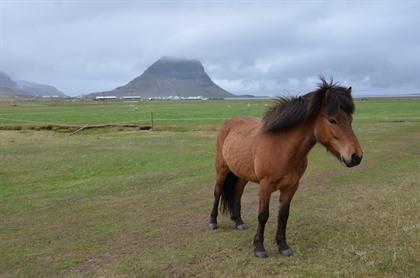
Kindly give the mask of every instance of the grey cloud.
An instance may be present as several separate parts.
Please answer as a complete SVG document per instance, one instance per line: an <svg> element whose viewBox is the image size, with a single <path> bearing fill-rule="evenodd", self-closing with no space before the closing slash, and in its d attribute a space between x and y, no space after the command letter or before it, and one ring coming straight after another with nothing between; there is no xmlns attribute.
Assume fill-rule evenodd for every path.
<svg viewBox="0 0 420 278"><path fill-rule="evenodd" d="M261 95L273 95L285 92L302 92L313 88L318 74L332 75L345 84L351 84L362 92L387 90L394 92L404 92L419 93L420 87L419 12L420 5L418 1L386 2L322 2L266 2L262 4L243 2L218 2L214 3L170 2L149 3L133 2L84 2L19 3L5 1L0 8L0 69L19 79L24 79L51 84L70 94L78 94L111 89L127 82L142 73L149 65L162 56L181 56L200 59L213 79L234 93L253 93Z"/></svg>

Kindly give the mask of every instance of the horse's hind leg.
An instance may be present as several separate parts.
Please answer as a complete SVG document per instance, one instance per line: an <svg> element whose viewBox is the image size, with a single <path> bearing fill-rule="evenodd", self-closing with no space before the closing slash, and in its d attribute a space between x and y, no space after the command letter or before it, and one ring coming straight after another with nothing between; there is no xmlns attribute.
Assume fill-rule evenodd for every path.
<svg viewBox="0 0 420 278"><path fill-rule="evenodd" d="M224 184L229 171L227 168L223 168L218 171L217 172L216 182L214 190L214 198L213 207L211 212L209 226L208 224L209 229L216 229L217 227L217 220L219 203Z"/></svg>
<svg viewBox="0 0 420 278"><path fill-rule="evenodd" d="M248 181L243 179L238 179L237 183L235 186L235 193L232 214L231 218L235 221L235 225L237 229L241 230L245 230L247 228L243 221L241 217L241 199L245 186L246 185Z"/></svg>

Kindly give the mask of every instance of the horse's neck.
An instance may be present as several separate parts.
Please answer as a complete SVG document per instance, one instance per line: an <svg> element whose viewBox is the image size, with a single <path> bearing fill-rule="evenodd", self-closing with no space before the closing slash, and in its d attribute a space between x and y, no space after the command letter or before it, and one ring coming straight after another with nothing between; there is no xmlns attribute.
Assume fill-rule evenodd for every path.
<svg viewBox="0 0 420 278"><path fill-rule="evenodd" d="M305 159L311 149L313 148L317 141L314 132L314 123L302 123L293 128L289 130L291 138L293 138L290 143L291 145L291 149L295 150L294 154L296 160Z"/></svg>

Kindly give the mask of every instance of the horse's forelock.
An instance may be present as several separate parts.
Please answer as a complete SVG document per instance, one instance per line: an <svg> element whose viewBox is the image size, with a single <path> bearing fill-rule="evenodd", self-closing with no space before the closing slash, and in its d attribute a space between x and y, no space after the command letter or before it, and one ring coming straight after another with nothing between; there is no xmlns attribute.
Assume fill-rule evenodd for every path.
<svg viewBox="0 0 420 278"><path fill-rule="evenodd" d="M353 114L355 109L354 103L351 94L347 90L347 89L340 87L341 88L337 88L334 90L330 90L326 97L325 102L325 112L328 116L332 114L337 113L341 110L348 114Z"/></svg>

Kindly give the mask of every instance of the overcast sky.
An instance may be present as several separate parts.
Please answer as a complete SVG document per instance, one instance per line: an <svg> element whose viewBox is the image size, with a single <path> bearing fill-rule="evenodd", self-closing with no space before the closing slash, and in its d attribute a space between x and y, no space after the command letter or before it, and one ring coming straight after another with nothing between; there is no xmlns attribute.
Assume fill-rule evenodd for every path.
<svg viewBox="0 0 420 278"><path fill-rule="evenodd" d="M176 1L32 1L0 0L0 69L16 80L20 79L50 84L70 95L76 95L112 89L126 83L142 73L149 65L162 56L173 56L199 59L212 79L222 87L233 93L252 93L258 95L273 95L301 93L313 89L319 74L330 75L345 85L352 85L356 94L420 93L420 0L406 1L308 1L214 1L210 2Z"/></svg>

